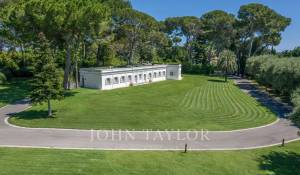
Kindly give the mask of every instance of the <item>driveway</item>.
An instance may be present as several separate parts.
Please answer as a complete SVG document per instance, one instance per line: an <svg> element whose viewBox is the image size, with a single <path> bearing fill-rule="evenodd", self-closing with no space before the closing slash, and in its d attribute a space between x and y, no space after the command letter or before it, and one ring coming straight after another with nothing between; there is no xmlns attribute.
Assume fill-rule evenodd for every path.
<svg viewBox="0 0 300 175"><path fill-rule="evenodd" d="M235 150L252 149L280 145L284 139L286 143L293 141L300 140L298 133L299 129L295 126L287 119L284 118L291 109L272 99L266 94L257 90L249 80L234 78L237 85L246 93L254 97L259 101L277 113L279 117L277 121L271 124L262 127L231 131L141 131L100 131L86 130L64 129L34 128L25 128L12 125L7 122L9 115L23 111L31 105L26 101L0 108L0 147L21 147L44 148L73 149L88 149L111 150L184 150L186 143L189 150Z"/></svg>

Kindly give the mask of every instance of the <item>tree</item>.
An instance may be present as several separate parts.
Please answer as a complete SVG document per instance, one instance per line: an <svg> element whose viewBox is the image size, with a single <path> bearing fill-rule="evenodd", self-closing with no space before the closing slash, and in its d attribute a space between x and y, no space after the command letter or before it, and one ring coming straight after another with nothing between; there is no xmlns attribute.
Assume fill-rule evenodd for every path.
<svg viewBox="0 0 300 175"><path fill-rule="evenodd" d="M51 100L58 100L62 98L63 97L62 78L61 73L58 69L56 64L55 64L54 60L50 46L48 42L43 35L44 34L40 34L41 38L41 46L38 52L39 57L36 62L35 66L34 75L33 79L31 83L31 88L30 98L32 103L37 104L35 103L41 104L45 102L47 102L48 106L48 116L52 116Z"/></svg>
<svg viewBox="0 0 300 175"><path fill-rule="evenodd" d="M287 26L291 23L291 19L283 16L268 7L264 5L255 3L250 4L241 6L238 13L238 20L236 26L237 31L237 35L235 45L235 51L238 59L239 67L239 73L244 74L246 63L246 59L257 53L257 51L266 48L275 46L279 44L281 39L281 32L283 32ZM256 47L253 46L256 41Z"/></svg>
<svg viewBox="0 0 300 175"><path fill-rule="evenodd" d="M218 64L219 69L224 73L225 81L226 83L227 81L228 72L229 73L233 73L236 69L236 57L234 53L232 51L228 50L225 50L220 53L220 56Z"/></svg>
<svg viewBox="0 0 300 175"><path fill-rule="evenodd" d="M179 17L167 18L164 23L165 23L165 31L172 39L173 42L174 40L174 45L178 45L179 40L178 38L185 39L184 45L187 52L186 59L188 61L192 64L194 63L194 56L193 43L198 35L202 34L201 24L199 19L197 17L191 16L186 16L182 17Z"/></svg>
<svg viewBox="0 0 300 175"><path fill-rule="evenodd" d="M101 27L101 24L108 19L110 13L109 8L99 1L97 0L49 0L45 1L41 0L20 0L14 3L8 3L1 11L3 22L3 27L8 30L13 37L22 45L28 44L37 48L35 40L39 40L36 34L42 32L49 41L51 41L51 47L65 53L64 86L65 89L69 89L70 85L70 76L72 72L72 64L78 64L78 58L73 56L78 52L82 43L86 40L95 38L91 36L98 34ZM74 68L78 67L77 65L73 65Z"/></svg>
<svg viewBox="0 0 300 175"><path fill-rule="evenodd" d="M226 12L219 10L214 10L216 11L212 11L205 14L200 18L202 26L203 29L207 40L208 40L207 44L213 44L213 47L216 48L218 54L219 53L225 49L229 49L230 45L231 45L235 34L234 25L236 21L234 15L226 13Z"/></svg>
<svg viewBox="0 0 300 175"><path fill-rule="evenodd" d="M146 14L133 9L130 9L126 8L128 9L123 9L120 13L120 14L119 18L117 22L117 26L115 31L116 35L116 42L120 45L122 44L123 46L120 52L122 52L123 56L123 57L127 58L127 62L129 66L136 62L134 59L136 56L137 45L141 44L150 43L150 35L151 31L158 30L158 24L156 20L152 17Z"/></svg>

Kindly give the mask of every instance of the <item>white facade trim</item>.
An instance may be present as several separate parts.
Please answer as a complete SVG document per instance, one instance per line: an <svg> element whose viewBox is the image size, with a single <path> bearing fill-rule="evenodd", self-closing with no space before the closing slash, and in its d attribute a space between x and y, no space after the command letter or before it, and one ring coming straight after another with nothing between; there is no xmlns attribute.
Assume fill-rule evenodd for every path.
<svg viewBox="0 0 300 175"><path fill-rule="evenodd" d="M181 73L181 65L154 65L152 66L145 66L126 68L84 68L80 69L80 83L81 87L94 88L96 89L107 90L126 87L140 85L167 80L182 80Z"/></svg>

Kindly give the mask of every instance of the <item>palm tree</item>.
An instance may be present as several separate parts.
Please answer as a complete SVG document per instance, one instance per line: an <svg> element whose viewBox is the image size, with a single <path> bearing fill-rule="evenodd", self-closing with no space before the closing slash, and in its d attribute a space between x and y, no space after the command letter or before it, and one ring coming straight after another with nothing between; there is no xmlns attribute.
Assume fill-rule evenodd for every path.
<svg viewBox="0 0 300 175"><path fill-rule="evenodd" d="M228 73L233 73L236 69L236 57L234 53L232 51L228 50L221 51L219 59L218 64L219 69L223 72L225 78L225 82L227 82L227 79Z"/></svg>

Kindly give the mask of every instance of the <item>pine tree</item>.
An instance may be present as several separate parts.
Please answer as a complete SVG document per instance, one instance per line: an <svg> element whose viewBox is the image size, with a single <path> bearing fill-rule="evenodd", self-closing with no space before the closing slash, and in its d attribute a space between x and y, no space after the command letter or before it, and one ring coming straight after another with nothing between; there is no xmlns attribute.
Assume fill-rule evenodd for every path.
<svg viewBox="0 0 300 175"><path fill-rule="evenodd" d="M63 96L63 80L61 72L58 69L53 56L52 57L50 46L49 48L49 43L45 38L43 34L39 34L40 41L40 45L38 51L38 58L36 64L35 63L34 75L33 79L31 83L31 87L32 87L30 95L31 102L34 104L42 104L46 102L48 103L48 116L52 116L51 100L60 100Z"/></svg>

